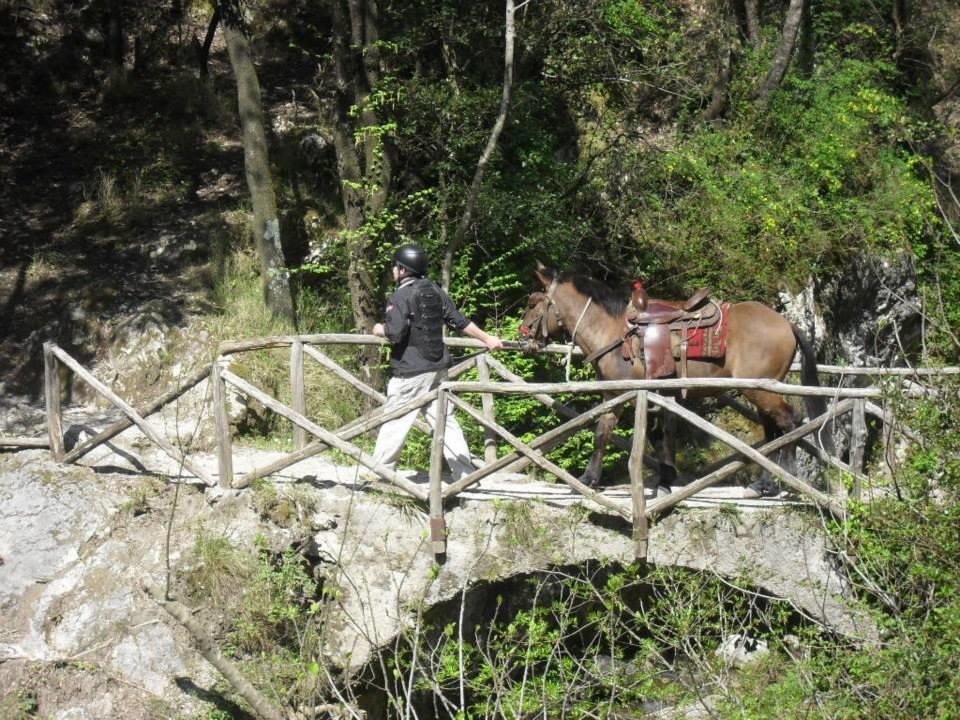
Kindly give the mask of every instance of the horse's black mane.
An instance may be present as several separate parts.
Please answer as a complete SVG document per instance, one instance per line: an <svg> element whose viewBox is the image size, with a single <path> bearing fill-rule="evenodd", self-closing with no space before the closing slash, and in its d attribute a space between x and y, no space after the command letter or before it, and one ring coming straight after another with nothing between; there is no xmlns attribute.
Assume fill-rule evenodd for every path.
<svg viewBox="0 0 960 720"><path fill-rule="evenodd" d="M594 302L601 304L604 309L614 317L618 317L623 314L629 301L630 291L626 288L614 288L581 271L567 271L560 274L557 281L562 282L570 281L578 291L592 298Z"/></svg>

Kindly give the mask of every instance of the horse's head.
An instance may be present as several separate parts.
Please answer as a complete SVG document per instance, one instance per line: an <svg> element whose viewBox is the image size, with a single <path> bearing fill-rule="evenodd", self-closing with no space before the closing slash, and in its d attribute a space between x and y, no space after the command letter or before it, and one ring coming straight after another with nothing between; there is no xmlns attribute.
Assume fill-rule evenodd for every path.
<svg viewBox="0 0 960 720"><path fill-rule="evenodd" d="M526 311L521 321L519 331L524 341L524 351L529 352L540 350L546 345L549 338L561 335L563 328L563 322L554 299L558 283L558 277L556 272L548 269L539 262L535 275L544 289L533 292L529 297Z"/></svg>

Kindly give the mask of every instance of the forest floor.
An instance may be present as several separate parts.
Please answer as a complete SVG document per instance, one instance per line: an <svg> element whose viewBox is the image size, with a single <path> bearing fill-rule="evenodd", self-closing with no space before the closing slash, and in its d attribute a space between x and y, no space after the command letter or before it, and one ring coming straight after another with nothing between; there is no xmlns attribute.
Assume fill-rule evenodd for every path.
<svg viewBox="0 0 960 720"><path fill-rule="evenodd" d="M92 90L81 90L68 96L38 96L4 116L0 145L4 189L0 195L0 231L5 239L0 252L0 297L3 303L0 378L6 392L38 397L42 343L52 340L90 362L110 339L111 328L153 300L168 323L175 324L209 304L211 279L204 265L208 262L211 232L222 223L218 214L237 205L242 175L242 150L237 140L221 133L186 132L178 145L167 142L174 128L151 128L150 106L133 97L107 102Z"/></svg>
<svg viewBox="0 0 960 720"><path fill-rule="evenodd" d="M158 61L146 72L118 77L107 76L105 63L68 61L45 56L38 62L27 45L11 46L0 64L0 335L0 395L15 395L35 400L41 396L42 344L53 340L87 364L95 361L112 341L117 328L147 307L169 326L184 326L190 316L215 311L213 287L225 256L244 241L246 189L234 82L220 34L211 50L208 79L202 79L195 65ZM265 105L280 105L308 70L279 57L260 67Z"/></svg>

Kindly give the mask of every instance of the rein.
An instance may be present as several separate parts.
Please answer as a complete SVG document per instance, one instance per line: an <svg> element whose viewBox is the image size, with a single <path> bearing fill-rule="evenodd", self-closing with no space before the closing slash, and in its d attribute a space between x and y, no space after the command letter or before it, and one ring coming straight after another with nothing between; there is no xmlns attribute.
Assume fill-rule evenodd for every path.
<svg viewBox="0 0 960 720"><path fill-rule="evenodd" d="M531 334L534 338L541 333L545 342L548 338L548 332L546 318L547 313L550 307L553 306L558 324L562 329L563 321L555 302L553 296L558 285L558 279L554 278L547 290L542 310L539 316L531 323L530 328Z"/></svg>
<svg viewBox="0 0 960 720"><path fill-rule="evenodd" d="M635 333L635 329L631 328L623 336L600 348L589 355L584 360L585 363L590 363L597 360L626 342L626 338L630 335Z"/></svg>
<svg viewBox="0 0 960 720"><path fill-rule="evenodd" d="M575 343L576 339L576 335L582 321L593 300L592 297L589 297L584 307L579 316L572 333L571 338L571 344Z"/></svg>
<svg viewBox="0 0 960 720"><path fill-rule="evenodd" d="M566 381L570 383L570 371L572 363L572 356L576 341L576 336L581 323L587 311L592 303L593 297L589 297L580 314L572 332L570 345L567 352L566 362L565 377Z"/></svg>

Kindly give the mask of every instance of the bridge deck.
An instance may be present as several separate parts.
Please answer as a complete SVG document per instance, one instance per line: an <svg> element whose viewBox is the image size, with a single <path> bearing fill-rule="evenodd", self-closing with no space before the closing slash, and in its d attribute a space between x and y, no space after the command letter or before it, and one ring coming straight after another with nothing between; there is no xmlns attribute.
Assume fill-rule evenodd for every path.
<svg viewBox="0 0 960 720"><path fill-rule="evenodd" d="M535 479L524 473L495 473L459 495L465 500L478 501L539 499L554 506L571 506L584 502L584 498L563 483ZM98 447L80 462L95 469L123 469L130 472L175 476L180 470L172 459L152 445L143 443L143 439L134 428L124 432L108 445ZM385 483L370 483L364 479L364 467L333 463L327 454L306 459L275 474L272 479L278 483L311 482L319 485L334 484L359 490L369 486L391 491L395 488ZM685 508L708 508L728 504L744 509L760 509L786 505L803 505L803 501L785 493L778 498L748 499L743 497L744 488L734 485L721 485L705 489L680 504ZM234 445L234 471L240 479L250 469L262 466L284 455L286 451L239 445ZM65 413L65 427L76 431L101 425L114 418L115 412L74 407ZM190 452L191 462L216 479L218 470L216 451L200 452ZM625 477L622 484L605 485L601 490L604 496L628 506L631 500L629 482ZM413 483L427 489L429 485L429 471L402 470L400 474ZM648 501L655 499L652 488L647 494ZM81 437L91 433L88 429Z"/></svg>

